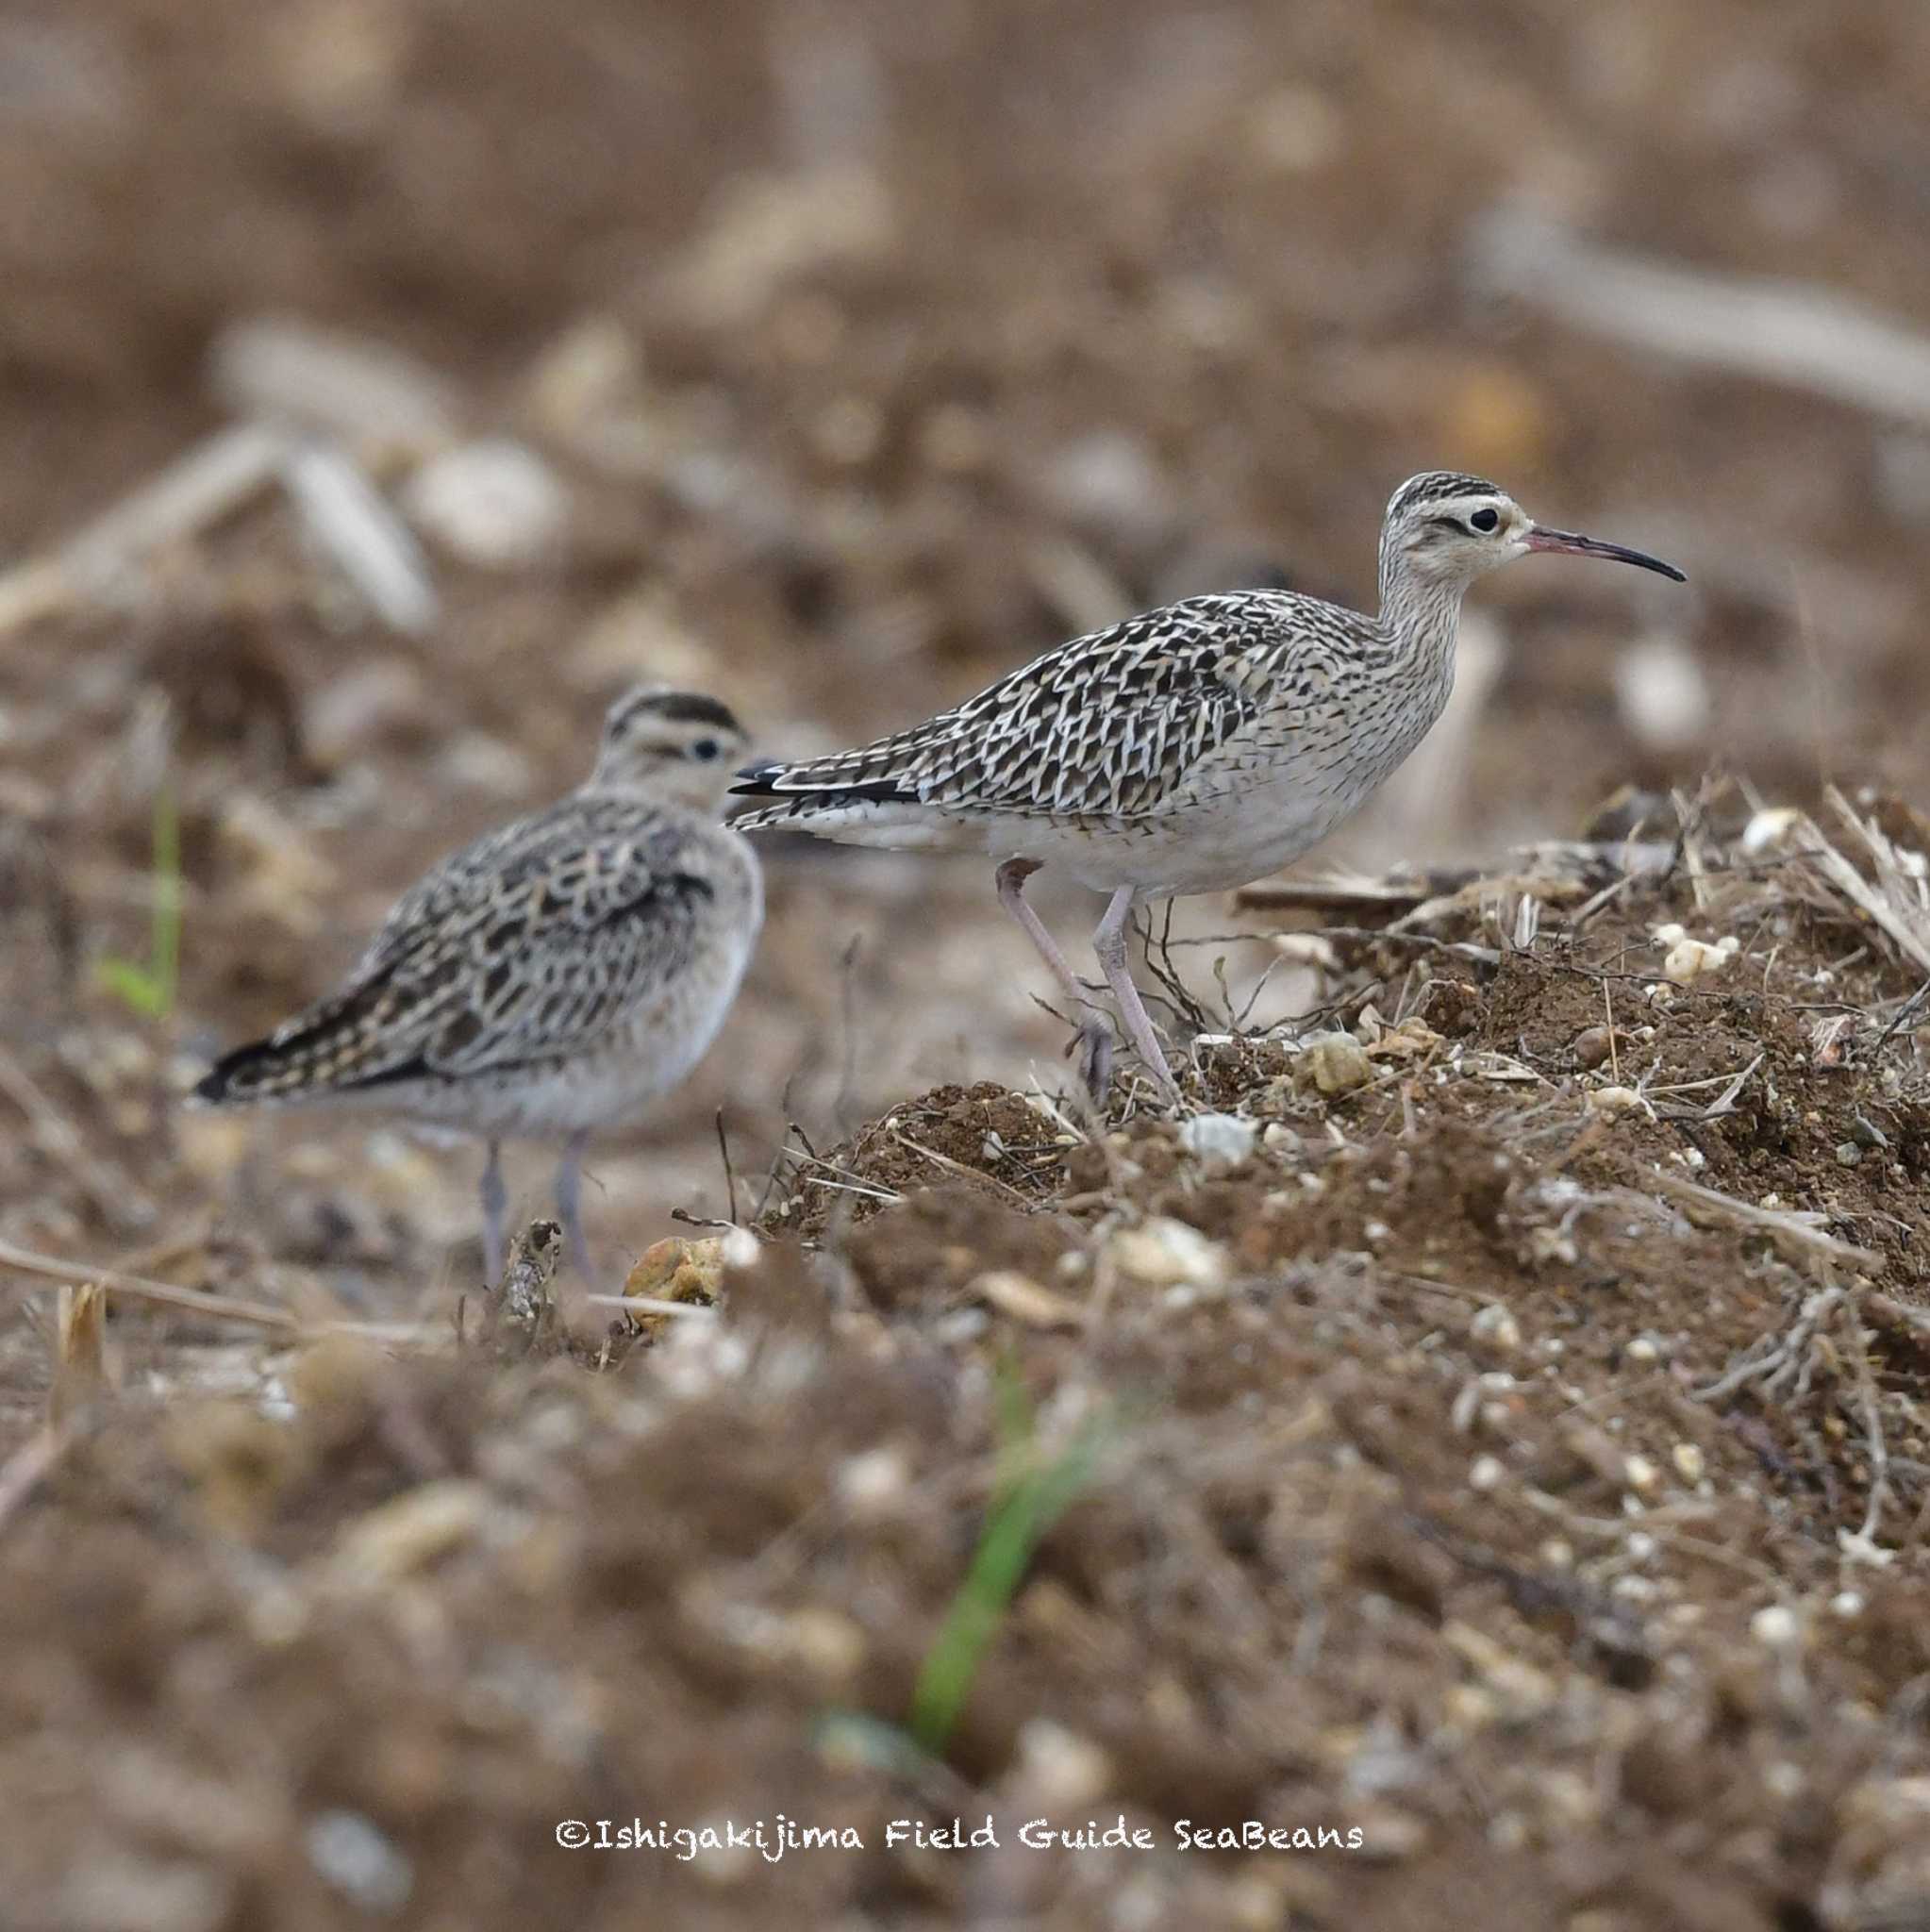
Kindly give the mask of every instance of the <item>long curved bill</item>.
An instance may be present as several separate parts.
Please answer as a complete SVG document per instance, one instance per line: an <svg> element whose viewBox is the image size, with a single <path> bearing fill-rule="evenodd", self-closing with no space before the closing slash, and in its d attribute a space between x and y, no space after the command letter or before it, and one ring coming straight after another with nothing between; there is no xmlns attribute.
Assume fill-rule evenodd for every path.
<svg viewBox="0 0 1930 1932"><path fill-rule="evenodd" d="M1656 573L1677 582L1687 582L1685 574L1670 564L1638 550L1579 534L1561 531L1535 525L1530 527L1525 541L1528 549L1603 558L1626 563Z"/></svg>

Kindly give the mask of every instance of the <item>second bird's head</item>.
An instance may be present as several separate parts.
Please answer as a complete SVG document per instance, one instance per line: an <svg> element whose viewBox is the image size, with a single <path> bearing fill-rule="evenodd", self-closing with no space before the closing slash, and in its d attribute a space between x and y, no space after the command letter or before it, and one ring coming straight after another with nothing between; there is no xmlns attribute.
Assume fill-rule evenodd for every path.
<svg viewBox="0 0 1930 1932"><path fill-rule="evenodd" d="M1427 583L1457 589L1515 558L1540 551L1601 558L1631 564L1683 582L1683 572L1639 550L1537 524L1505 491L1483 479L1455 473L1429 472L1408 479L1394 493L1388 506L1382 541L1384 587L1389 566L1396 564Z"/></svg>
<svg viewBox="0 0 1930 1932"><path fill-rule="evenodd" d="M711 696L657 686L641 686L624 694L607 713L591 784L596 789L630 791L711 813L721 812L724 797L748 748L748 738L729 708Z"/></svg>

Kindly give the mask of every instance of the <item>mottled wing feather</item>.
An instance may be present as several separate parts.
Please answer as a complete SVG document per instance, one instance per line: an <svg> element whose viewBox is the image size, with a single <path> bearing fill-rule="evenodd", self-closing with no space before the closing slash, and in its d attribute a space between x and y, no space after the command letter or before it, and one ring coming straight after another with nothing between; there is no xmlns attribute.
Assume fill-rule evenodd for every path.
<svg viewBox="0 0 1930 1932"><path fill-rule="evenodd" d="M681 864L689 840L684 828L626 800L580 796L491 835L439 865L399 901L345 986L288 1021L268 1041L228 1056L202 1085L205 1098L234 1099L370 1087L420 1077L454 1077L567 1057L587 1047L650 998L690 961L697 903L711 888Z"/></svg>
<svg viewBox="0 0 1930 1932"><path fill-rule="evenodd" d="M506 866L526 864L553 836L549 826L555 813L545 812L498 828L441 860L408 889L392 906L351 974L351 983L372 978L402 953L419 943L422 933L436 926L474 899L477 881L500 874Z"/></svg>
<svg viewBox="0 0 1930 1932"><path fill-rule="evenodd" d="M1191 598L1059 645L950 710L909 729L845 753L761 772L740 791L765 794L817 793L832 804L851 793L972 811L1065 818L1129 819L1153 813L1205 761L1255 722L1276 686L1294 640L1283 622L1298 600L1278 591Z"/></svg>

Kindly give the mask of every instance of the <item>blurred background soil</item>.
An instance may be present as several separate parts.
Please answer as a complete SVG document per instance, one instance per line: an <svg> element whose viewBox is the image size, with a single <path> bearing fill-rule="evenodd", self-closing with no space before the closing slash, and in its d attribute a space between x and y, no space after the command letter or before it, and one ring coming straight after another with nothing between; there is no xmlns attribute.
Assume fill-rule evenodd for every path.
<svg viewBox="0 0 1930 1932"><path fill-rule="evenodd" d="M1272 581L1370 605L1379 513L1424 467L1485 473L1550 522L1636 543L1689 572L1688 589L1552 558L1475 593L1456 709L1375 808L1320 860L1492 861L1517 840L1578 831L1618 788L1692 789L1712 767L1756 799L1870 781L1921 800L1929 725L1930 375L1865 347L1838 311L1845 382L1639 341L1589 312L1608 260L1776 280L1930 331L1930 18L1913 5L444 0L10 5L0 14L0 1241L371 1320L442 1322L474 1273L474 1159L348 1117L231 1121L184 1115L177 1093L216 1047L323 991L409 878L452 844L574 784L627 681L663 678L724 695L771 752L823 750L925 715L1047 644L1193 591ZM507 1887L524 1923L623 1924L622 1875L522 1868L536 1815L588 1795L772 1812L824 1779L806 1711L896 1708L984 1501L985 1363L933 1347L881 1264L865 1293L914 1340L840 1339L761 1449L751 1386L707 1398L672 1476L624 1406L667 1400L648 1353L603 1391L567 1358L550 1398L440 1368L342 1428L308 1420L290 1487L201 1513L215 1463L161 1454L157 1411L5 1523L15 1713L67 1743L5 1775L37 1916L22 1924L489 1923L476 1901ZM920 1799L1314 1809L1342 1765L1431 1864L1405 1890L1388 1867L1213 1867L1211 1879L1072 1860L1045 1894L1007 1864L882 1879L812 1865L807 1916L1419 1924L1450 1895L1495 1923L1789 1928L1819 1900L1922 1646L1904 1609L1828 1694L1869 1714L1851 1734L1793 1711L1789 1675L1735 1690L1716 1669L1778 1576L1833 1598L1860 1436L1734 1450L1766 1483L1681 1709L1593 1708L1652 1684L1570 1604L1535 1667L1583 1653L1590 1689L1518 1712L1459 1630L1508 1594L1467 1526L1418 1542L1399 1486L1407 1408L1373 1391L1429 1327L1369 1324L1349 1456L1377 1442L1383 1543L1340 1676L1292 1727L1283 1664L1312 1673L1323 1641L1280 1622L1302 1505L1339 1534L1360 1499L1200 1510L1198 1461L1174 1463L1177 1515L1130 1511L1056 1558L1039 1659L991 1694L951 1776ZM757 1191L789 1125L829 1149L924 1090L1061 1079L1062 1030L987 869L805 845L769 848L766 942L738 1012L705 1068L592 1173L591 1225L613 1273L670 1226L729 1208L715 1117ZM747 1561L863 1454L897 1442L912 1491L901 1540L843 1552L841 1626L759 1624L760 1663L695 1641L647 1658L638 1629L720 1550ZM385 604L271 476L161 542L95 522L238 425L274 422L350 459L420 544L434 604ZM474 1601L402 1591L367 1639L323 1572L344 1511L432 1481L508 1482L535 1515L593 1513L623 1488L603 1527L462 1572ZM1223 1346L1287 1353L1226 1403L1184 1403L1238 1491L1244 1416L1282 1429L1313 1357L1266 1330L1196 1337L1150 1376L1209 1383ZM1425 1803L1389 1798L1450 1652L1514 1714ZM104 986L98 962L145 958L158 797L178 808L186 896L178 997L158 1019ZM124 1390L260 1386L254 1342L143 1315L121 1324ZM43 1414L52 1304L20 1309L0 1338L0 1449L30 1442ZM1156 1750L1117 1711L1082 1764L1045 1684L1141 1683L1169 1721ZM1722 1185L1827 1214L1838 1118ZM907 1230L910 1274L963 1242L962 1278L1055 1260L973 1220L957 1241ZM1176 1591L1170 1520L1278 1575ZM1567 1823L1507 1825L1512 1761L1560 1772ZM738 1924L744 1898L660 1870L680 1924ZM1913 1290L1899 1197L1848 1232ZM1433 1632L1394 1717L1375 1713L1418 1601ZM1836 973L1859 938L1792 931L1784 971ZM1755 1020L1668 1070L1682 1080L1738 1070ZM1913 977L1875 944L1855 998L1894 1003ZM425 1671L436 1689L367 1751L372 1716ZM1751 1339L1744 1303L1705 1341L1705 1379ZM1551 292L1507 239L1580 251ZM226 1838L220 1818L256 1774L278 1805ZM1093 1178L1002 1174L1028 1201L1093 1191ZM1603 1722L1652 1800L1576 1742ZM1831 1491L1790 1555L1788 1486ZM1069 944L1097 908L1040 891ZM1355 1253L1358 1226L1323 1226L1297 1255ZM1223 903L1182 908L1187 936L1241 923ZM1306 975L1276 977L1256 1018L1294 1011ZM918 1440L935 1389L959 1407L932 1445ZM517 1150L518 1189L539 1206L543 1150ZM1617 1861L1648 1836L1670 1845L1643 1876Z"/></svg>

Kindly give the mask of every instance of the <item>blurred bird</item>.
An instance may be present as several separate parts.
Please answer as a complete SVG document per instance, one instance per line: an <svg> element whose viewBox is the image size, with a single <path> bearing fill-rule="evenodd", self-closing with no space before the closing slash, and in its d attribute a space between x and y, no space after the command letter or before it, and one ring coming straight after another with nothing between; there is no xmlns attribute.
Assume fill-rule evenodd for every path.
<svg viewBox="0 0 1930 1932"><path fill-rule="evenodd" d="M1441 713L1451 690L1460 600L1476 577L1516 558L1540 551L1606 558L1684 580L1675 568L1633 549L1539 525L1495 484L1466 475L1432 471L1406 481L1388 503L1379 545L1380 613L1373 617L1289 591L1260 590L1191 597L1059 645L928 722L841 754L747 767L734 791L774 801L733 821L741 831L784 827L848 842L901 849L982 851L997 859L997 891L1076 1008L1086 997L1052 936L1022 896L1025 879L1054 865L1110 897L1092 943L1135 1048L1171 1102L1180 1095L1127 965L1128 922L1140 900L1236 888L1295 860L1367 799L1417 745ZM1104 1091L1110 1032L1091 1020L1081 1027L1089 1082Z"/></svg>
<svg viewBox="0 0 1930 1932"><path fill-rule="evenodd" d="M591 1273L579 1213L580 1158L592 1132L626 1124L689 1074L717 1035L745 973L762 920L761 873L749 843L718 821L727 780L747 741L730 710L705 695L649 686L629 691L607 714L594 770L586 784L552 807L489 835L441 862L400 899L345 983L257 1041L227 1054L193 1090L203 1104L342 1101L373 1104L414 1121L470 1130L488 1142L481 1188L486 1275L491 1289L502 1279L507 1209L499 1144L507 1136L562 1140L556 1202L578 1268Z"/></svg>

